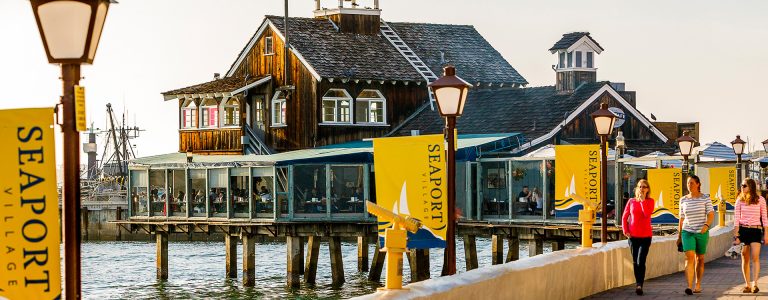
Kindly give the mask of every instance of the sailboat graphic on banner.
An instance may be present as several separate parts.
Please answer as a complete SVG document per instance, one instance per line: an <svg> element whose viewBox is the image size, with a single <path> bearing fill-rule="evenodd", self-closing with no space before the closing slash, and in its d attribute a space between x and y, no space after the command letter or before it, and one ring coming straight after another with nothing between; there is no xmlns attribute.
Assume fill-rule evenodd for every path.
<svg viewBox="0 0 768 300"><path fill-rule="evenodd" d="M557 210L566 210L580 204L574 200L571 196L573 194L579 195L577 191L575 180L575 175L572 175L571 180L569 185L565 187L565 188L562 200L556 200L556 204Z"/></svg>
<svg viewBox="0 0 768 300"><path fill-rule="evenodd" d="M418 249L429 248L445 248L445 240L431 230L433 229L426 226L421 226L416 233L407 232L408 241L407 242L408 248ZM394 202L392 210L395 213L404 216L411 216L411 215L408 203L407 188L406 182L403 182L399 199ZM383 242L383 237L380 236L380 242ZM387 227L391 227L391 224L386 224Z"/></svg>
<svg viewBox="0 0 768 300"><path fill-rule="evenodd" d="M664 206L664 202L663 189L659 194L658 200L656 201L655 205L655 209L653 213L652 214L652 218L655 218L665 216L663 219L668 220L673 220L675 217L673 213L667 208ZM667 219L670 218L672 219Z"/></svg>

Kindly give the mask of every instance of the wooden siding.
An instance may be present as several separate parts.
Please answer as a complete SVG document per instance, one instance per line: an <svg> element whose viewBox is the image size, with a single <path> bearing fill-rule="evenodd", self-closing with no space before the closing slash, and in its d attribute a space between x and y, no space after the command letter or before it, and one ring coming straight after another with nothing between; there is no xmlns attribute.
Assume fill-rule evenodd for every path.
<svg viewBox="0 0 768 300"><path fill-rule="evenodd" d="M589 83L596 82L596 72L574 71L567 71L563 72L557 72L556 84L556 89L559 91L573 91L577 87L583 83Z"/></svg>
<svg viewBox="0 0 768 300"><path fill-rule="evenodd" d="M334 22L338 26L340 31L346 33L353 33L374 35L380 32L380 15L366 15L344 14L334 14L327 17Z"/></svg>
<svg viewBox="0 0 768 300"><path fill-rule="evenodd" d="M628 141L634 140L639 141L645 141L658 139L651 131L640 122L640 120L628 113L628 109L624 107L607 92L604 92L598 99L585 109L583 113L567 124L560 134L560 138L575 141L575 140L592 141L599 144L599 139L596 133L591 116L592 113L598 110L601 103L606 102L609 107L618 107L624 110L626 116L624 124L618 129L622 131L625 138Z"/></svg>
<svg viewBox="0 0 768 300"><path fill-rule="evenodd" d="M224 128L220 129L211 129L189 130L184 130L179 132L179 152L192 152L196 153L213 152L225 153L242 154L242 146L241 142L242 130L239 128Z"/></svg>

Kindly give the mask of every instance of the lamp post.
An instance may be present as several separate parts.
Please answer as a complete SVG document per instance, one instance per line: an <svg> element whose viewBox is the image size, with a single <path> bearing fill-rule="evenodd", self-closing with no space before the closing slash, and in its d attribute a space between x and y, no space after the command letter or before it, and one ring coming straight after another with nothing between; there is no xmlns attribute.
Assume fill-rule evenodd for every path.
<svg viewBox="0 0 768 300"><path fill-rule="evenodd" d="M65 299L81 299L80 274L80 245L81 241L80 204L80 158L79 151L80 141L76 123L74 87L79 84L80 74L80 64L92 64L96 52L110 2L106 0L31 0L30 2L43 43L49 63L61 65L63 86L63 94L61 98L63 123L61 127L64 138L63 144L64 149L63 216L62 215L65 265Z"/></svg>
<svg viewBox="0 0 768 300"><path fill-rule="evenodd" d="M683 194L686 194L687 185L686 185L689 166L688 167L689 158L695 145L697 141L689 135L689 131L683 131L683 135L676 139L676 143L677 143L680 150L680 153L683 157L682 170L682 188ZM719 220L723 219L720 224L724 224L725 211L724 206L719 208Z"/></svg>
<svg viewBox="0 0 768 300"><path fill-rule="evenodd" d="M623 211L621 211L625 204L623 201L623 192L624 188L623 179L623 163L619 162L619 159L623 158L624 152L626 148L626 143L625 138L622 131L618 131L616 136L615 155L615 176L617 181L615 185L615 191L614 195L615 201L615 208L616 212L615 215L617 218L622 215ZM621 203L619 200L622 199Z"/></svg>
<svg viewBox="0 0 768 300"><path fill-rule="evenodd" d="M737 135L735 141L734 139L731 143L733 148L734 153L737 157L737 162L736 160L737 168L737 185L741 184L742 178L742 156L746 142L740 139L740 135Z"/></svg>
<svg viewBox="0 0 768 300"><path fill-rule="evenodd" d="M447 179L447 217L446 246L444 254L444 263L442 271L442 276L456 274L456 257L455 234L456 221L455 176L455 140L454 131L456 124L456 119L462 115L468 91L471 85L459 77L455 75L455 68L449 65L444 68L444 75L428 85L434 94L440 115L446 119L446 125L444 132L447 143L447 153L446 157L447 163L446 171Z"/></svg>
<svg viewBox="0 0 768 300"><path fill-rule="evenodd" d="M768 139L766 139L766 140L762 142L762 144L766 153L765 155L768 156ZM761 179L760 185L766 184L765 189L768 189L768 183L764 183L765 179L763 176ZM760 166L764 166L762 162ZM763 174L762 170L759 174Z"/></svg>
<svg viewBox="0 0 768 300"><path fill-rule="evenodd" d="M600 109L591 114L596 131L600 138L601 158L601 185L600 189L601 201L601 242L604 246L607 241L607 163L607 138L611 135L615 121L615 115L611 112L608 109L607 103L602 103Z"/></svg>

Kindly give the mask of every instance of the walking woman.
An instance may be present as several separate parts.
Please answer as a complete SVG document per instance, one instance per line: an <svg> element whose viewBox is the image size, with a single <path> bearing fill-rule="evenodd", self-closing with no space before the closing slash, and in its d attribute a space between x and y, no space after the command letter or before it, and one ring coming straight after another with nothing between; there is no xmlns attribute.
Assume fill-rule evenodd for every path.
<svg viewBox="0 0 768 300"><path fill-rule="evenodd" d="M682 247L686 257L685 268L685 272L688 286L685 290L685 294L690 295L701 292L701 283L704 271L704 255L706 252L709 235L709 230L714 219L714 210L711 201L709 197L701 193L701 185L699 177L695 175L689 175L687 182L687 186L689 193L680 199L680 215L678 228L679 232L677 243L682 243ZM694 277L695 279L695 289L694 286Z"/></svg>
<svg viewBox="0 0 768 300"><path fill-rule="evenodd" d="M636 295L643 295L642 287L644 282L646 268L645 264L651 242L652 236L651 217L654 210L655 203L654 199L650 198L650 187L647 180L641 179L637 184L635 191L635 197L628 200L622 216L622 226L624 235L628 238L630 248L633 261L634 274L636 281Z"/></svg>
<svg viewBox="0 0 768 300"><path fill-rule="evenodd" d="M744 243L742 254L742 272L745 282L745 286L742 291L744 293L757 293L759 290L757 283L759 278L760 264L760 253L761 245L768 237L768 230L763 233L764 226L768 226L768 214L766 210L766 203L765 199L757 194L756 183L753 179L749 178L744 180L741 185L741 192L736 200L734 216L734 233L735 235L734 244ZM752 268L754 271L752 285L750 285L750 260L752 263Z"/></svg>

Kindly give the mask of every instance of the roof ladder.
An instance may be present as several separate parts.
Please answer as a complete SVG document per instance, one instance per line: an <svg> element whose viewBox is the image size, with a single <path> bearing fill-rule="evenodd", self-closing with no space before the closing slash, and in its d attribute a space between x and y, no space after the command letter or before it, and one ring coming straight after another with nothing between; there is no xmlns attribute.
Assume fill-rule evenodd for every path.
<svg viewBox="0 0 768 300"><path fill-rule="evenodd" d="M397 34L385 21L381 20L380 26L380 30L382 34L406 59L428 83L428 84L434 82L438 78L432 71L415 53ZM429 97L431 110L434 110L434 104L435 98L430 88L427 88Z"/></svg>

